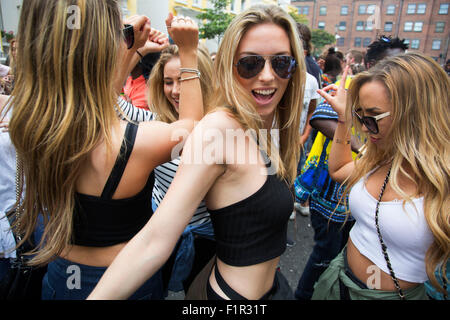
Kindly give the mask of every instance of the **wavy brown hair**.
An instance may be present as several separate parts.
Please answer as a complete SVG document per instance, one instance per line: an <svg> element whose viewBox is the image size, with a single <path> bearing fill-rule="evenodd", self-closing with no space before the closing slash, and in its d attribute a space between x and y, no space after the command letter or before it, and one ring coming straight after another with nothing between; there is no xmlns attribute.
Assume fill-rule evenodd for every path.
<svg viewBox="0 0 450 320"><path fill-rule="evenodd" d="M424 215L435 240L427 251L425 260L427 274L433 285L440 288L435 276L436 267L441 266L442 273L446 279L446 265L450 251L450 230L449 223L450 201L450 120L449 105L450 81L446 73L434 60L419 53L409 53L384 59L368 71L359 74L353 78L349 88L347 117L351 117L352 112L359 107L359 91L364 84L377 80L384 85L392 105L392 124L387 134L390 138L390 145L382 149L371 143L366 144L362 157L356 161L355 171L346 183L346 194L363 177L373 169L391 159L392 163L390 185L406 201L411 201L413 197L424 196ZM420 194L410 196L405 193L397 181L400 173L415 183ZM413 170L414 177L410 176L404 169L405 163ZM364 136L358 121L352 121L359 133Z"/></svg>
<svg viewBox="0 0 450 320"><path fill-rule="evenodd" d="M12 141L22 162L26 188L24 198L20 208L23 212L14 227L29 239L35 228L38 215L43 213L45 226L44 234L36 256L32 259L32 264L43 264L55 257L71 242L75 189L81 166L95 146L103 140L110 146L110 136L113 120L117 118L114 108L117 96L114 90L114 81L119 46L122 40L122 30L121 13L116 0L24 0L19 24L16 72L16 83L12 96L13 112L9 128ZM80 22L79 28L68 25L71 15L69 6L77 6Z"/></svg>

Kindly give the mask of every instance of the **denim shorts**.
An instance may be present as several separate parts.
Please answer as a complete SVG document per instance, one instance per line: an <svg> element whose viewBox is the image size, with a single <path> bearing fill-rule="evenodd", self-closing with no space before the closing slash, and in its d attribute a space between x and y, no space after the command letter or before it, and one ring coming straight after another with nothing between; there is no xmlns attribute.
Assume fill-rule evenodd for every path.
<svg viewBox="0 0 450 320"><path fill-rule="evenodd" d="M106 267L96 267L75 263L58 257L57 259L49 263L47 272L43 279L42 292L42 300L85 300L95 287L106 270ZM129 299L132 300L164 300L161 271L158 271L155 275L145 282Z"/></svg>

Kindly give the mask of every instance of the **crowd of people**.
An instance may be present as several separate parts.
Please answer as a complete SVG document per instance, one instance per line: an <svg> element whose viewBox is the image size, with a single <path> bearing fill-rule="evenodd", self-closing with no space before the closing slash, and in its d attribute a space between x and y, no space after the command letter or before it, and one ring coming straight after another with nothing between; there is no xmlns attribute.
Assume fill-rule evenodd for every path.
<svg viewBox="0 0 450 320"><path fill-rule="evenodd" d="M70 1L23 0L14 65L14 87L10 96L0 95L2 131L0 135L0 192L1 278L7 277L16 244L14 235L22 235L17 247L33 238L35 246L30 264L47 268L42 281L42 300L109 299L164 300L169 291L183 291L188 300L255 300L446 299L450 245L449 211L450 151L449 101L450 83L448 75L434 60L421 54L407 52L408 47L401 39L383 35L373 41L365 53L353 49L344 54L331 48L314 61L309 27L295 22L289 14L275 5L256 5L235 16L227 29L216 52L212 53L199 41L199 27L193 19L168 13L165 30L155 30L146 16L134 16L124 21L117 0L80 0L80 12L85 22L78 29L68 28L64 21ZM294 291L278 267L288 242L287 223L298 212L312 221L315 245ZM79 288L67 285L73 266L80 270Z"/></svg>

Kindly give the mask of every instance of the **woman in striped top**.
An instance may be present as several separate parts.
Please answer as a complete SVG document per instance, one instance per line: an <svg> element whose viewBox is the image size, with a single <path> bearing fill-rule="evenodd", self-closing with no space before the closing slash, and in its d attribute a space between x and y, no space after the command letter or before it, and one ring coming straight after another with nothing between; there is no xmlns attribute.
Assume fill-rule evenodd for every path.
<svg viewBox="0 0 450 320"><path fill-rule="evenodd" d="M212 223L204 201L202 201L182 235L171 257L165 265L163 274L166 282L170 276L169 291L186 291L196 274L202 269L215 253L215 244ZM177 121L179 116L180 81L180 59L177 45L172 45L162 51L160 58L153 68L149 80L150 95L152 103L150 105L151 112L137 108L122 100L119 105L123 113L133 121L142 121L157 120L169 123ZM152 197L157 207L164 197L177 171L181 158L177 156L170 161L155 168L155 182ZM210 104L212 89L212 76L213 66L207 49L200 44L198 52L198 65L201 76L201 84L203 96L203 103L206 109Z"/></svg>

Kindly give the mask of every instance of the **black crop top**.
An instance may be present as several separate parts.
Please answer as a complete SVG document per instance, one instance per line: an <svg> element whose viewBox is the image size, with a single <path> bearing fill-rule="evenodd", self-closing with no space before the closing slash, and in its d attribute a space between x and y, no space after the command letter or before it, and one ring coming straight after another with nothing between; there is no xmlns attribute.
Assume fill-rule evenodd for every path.
<svg viewBox="0 0 450 320"><path fill-rule="evenodd" d="M120 181L133 148L138 126L137 124L128 123L125 133L120 152L102 193L101 197L76 193L75 196L75 208L73 238L72 244L93 247L103 247L110 246L128 241L147 223L153 213L151 205L151 199L154 182L154 172L151 173L144 188L137 195L123 199L111 199Z"/></svg>
<svg viewBox="0 0 450 320"><path fill-rule="evenodd" d="M293 210L293 198L287 183L281 180L275 175L268 175L265 183L259 190L247 198L224 208L213 210L209 209L217 243L217 257L224 262L233 266L247 266L268 261L281 255L286 249L287 226L289 217Z"/></svg>

